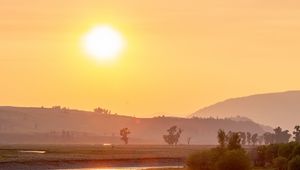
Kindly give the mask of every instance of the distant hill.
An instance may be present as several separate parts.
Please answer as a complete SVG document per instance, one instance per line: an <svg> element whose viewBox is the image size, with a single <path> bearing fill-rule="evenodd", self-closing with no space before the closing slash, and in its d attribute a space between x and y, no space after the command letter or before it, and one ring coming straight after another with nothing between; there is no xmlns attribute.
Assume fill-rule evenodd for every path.
<svg viewBox="0 0 300 170"><path fill-rule="evenodd" d="M191 116L204 117L220 117L218 118L234 116L238 115L242 117L246 117L266 125L270 125L273 127L280 126L286 129L292 130L295 124L300 124L300 91L291 91L287 92L255 95L244 97L229 99L201 109L192 114Z"/></svg>
<svg viewBox="0 0 300 170"><path fill-rule="evenodd" d="M110 114L103 114L92 112L76 110L53 108L37 108L15 107L0 107L0 143L121 143L119 135L120 128L128 127L132 133L130 135L130 143L135 143L164 144L162 136L170 126L176 125L180 127L184 130L179 143L185 144L188 137L192 137L191 144L212 144L216 143L216 133L219 128L236 131L247 131L261 134L265 132L264 127L250 120L238 121L229 119L197 118L156 117L154 118L140 118L125 116Z"/></svg>

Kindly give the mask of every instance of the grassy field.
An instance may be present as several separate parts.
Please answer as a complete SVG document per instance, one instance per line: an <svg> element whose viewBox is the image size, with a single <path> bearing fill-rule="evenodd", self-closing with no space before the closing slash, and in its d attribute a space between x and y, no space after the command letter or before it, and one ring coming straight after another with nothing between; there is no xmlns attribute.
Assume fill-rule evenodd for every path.
<svg viewBox="0 0 300 170"><path fill-rule="evenodd" d="M132 159L155 158L186 158L190 154L196 151L207 149L214 146L195 146L191 145L179 146L155 145L127 145L129 146L121 145L110 146L96 145L2 145L0 148L0 162L15 162L38 161L53 161L76 160L103 160L126 159ZM21 151L45 151L45 154L23 152Z"/></svg>
<svg viewBox="0 0 300 170"><path fill-rule="evenodd" d="M134 165L151 165L155 164L160 166L165 165L180 166L184 165L184 160L192 153L197 151L204 150L214 147L214 146L184 145L177 146L157 145L116 145L112 146L96 145L0 145L0 169L10 167L17 166L21 168L25 165L28 167L34 166L37 170L43 168L46 166L53 168L53 163L58 167L67 167L71 166L84 167L121 166ZM163 170L188 170L183 168L170 168L168 169L160 169ZM32 153L29 151L45 151L45 153ZM261 169L257 168L253 170L274 170L272 169Z"/></svg>

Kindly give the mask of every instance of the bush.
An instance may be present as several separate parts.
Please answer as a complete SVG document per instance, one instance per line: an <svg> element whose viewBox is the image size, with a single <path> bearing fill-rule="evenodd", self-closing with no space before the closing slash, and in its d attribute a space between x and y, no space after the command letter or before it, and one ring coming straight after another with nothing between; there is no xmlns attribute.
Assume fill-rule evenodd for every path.
<svg viewBox="0 0 300 170"><path fill-rule="evenodd" d="M300 170L300 156L298 155L296 156L292 159L289 161L288 166L288 170Z"/></svg>
<svg viewBox="0 0 300 170"><path fill-rule="evenodd" d="M280 156L278 157L273 160L273 164L276 169L279 170L287 170L288 164L288 159L284 157Z"/></svg>
<svg viewBox="0 0 300 170"><path fill-rule="evenodd" d="M217 160L218 154L216 150L207 150L209 151L205 151L197 152L189 156L186 163L189 169L190 170L214 170L214 162Z"/></svg>
<svg viewBox="0 0 300 170"><path fill-rule="evenodd" d="M250 153L251 158L254 162L254 165L257 166L264 167L266 163L266 151L267 147L265 146L258 146L255 150L251 150Z"/></svg>
<svg viewBox="0 0 300 170"><path fill-rule="evenodd" d="M277 144L271 144L267 146L266 153L265 157L267 162L272 163L273 159L276 159L274 158L278 157L278 151L279 145Z"/></svg>
<svg viewBox="0 0 300 170"><path fill-rule="evenodd" d="M231 151L226 151L219 159L216 164L216 169L219 170L250 170L251 168L251 162L249 158L243 150L229 150Z"/></svg>
<svg viewBox="0 0 300 170"><path fill-rule="evenodd" d="M298 143L298 145L294 147L292 154L291 158L292 157L294 157L298 155L300 156L300 146Z"/></svg>
<svg viewBox="0 0 300 170"><path fill-rule="evenodd" d="M278 155L286 158L289 159L293 151L295 146L297 146L292 142L284 144L279 144L278 153Z"/></svg>

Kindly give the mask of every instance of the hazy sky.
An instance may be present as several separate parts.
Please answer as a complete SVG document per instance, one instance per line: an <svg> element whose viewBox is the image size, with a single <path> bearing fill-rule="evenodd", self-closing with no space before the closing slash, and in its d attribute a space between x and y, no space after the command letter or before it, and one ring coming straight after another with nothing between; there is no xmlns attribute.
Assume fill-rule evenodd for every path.
<svg viewBox="0 0 300 170"><path fill-rule="evenodd" d="M45 106L60 105L76 108L92 110L96 106L106 107L115 112L139 116L150 116L162 114L168 114L184 116L202 107L227 98L258 93L293 90L300 89L300 80L298 76L300 69L300 1L296 0L193 0L174 0L170 1L154 0L145 1L139 0L48 0L0 0L0 105L35 106ZM127 43L127 48L114 63L106 64L95 60L84 53L80 45L83 35L93 27L102 24L110 25L122 33Z"/></svg>

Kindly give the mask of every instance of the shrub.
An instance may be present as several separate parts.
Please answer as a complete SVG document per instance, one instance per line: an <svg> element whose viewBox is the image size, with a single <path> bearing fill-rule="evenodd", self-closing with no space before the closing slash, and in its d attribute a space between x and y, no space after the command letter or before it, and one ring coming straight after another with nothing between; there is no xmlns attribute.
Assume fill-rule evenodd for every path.
<svg viewBox="0 0 300 170"><path fill-rule="evenodd" d="M278 157L273 160L273 164L276 169L279 170L287 170L288 164L288 159L284 157L280 156Z"/></svg>
<svg viewBox="0 0 300 170"><path fill-rule="evenodd" d="M213 170L214 168L214 163L217 159L218 155L215 150L209 150L205 151L197 152L189 156L186 163L189 169L190 170Z"/></svg>
<svg viewBox="0 0 300 170"><path fill-rule="evenodd" d="M292 157L294 157L298 155L300 156L300 146L298 143L298 145L294 147L292 154L291 158Z"/></svg>
<svg viewBox="0 0 300 170"><path fill-rule="evenodd" d="M265 154L266 158L266 161L270 163L272 163L273 159L277 157L278 157L278 151L279 145L277 144L270 144L269 146L268 144L266 151L266 156Z"/></svg>
<svg viewBox="0 0 300 170"><path fill-rule="evenodd" d="M250 170L251 168L251 162L249 158L243 150L229 150L231 151L226 151L219 159L216 164L216 169L219 170Z"/></svg>
<svg viewBox="0 0 300 170"><path fill-rule="evenodd" d="M288 170L299 170L300 168L300 156L298 155L294 157L294 158L289 161L288 166Z"/></svg>
<svg viewBox="0 0 300 170"><path fill-rule="evenodd" d="M295 146L297 146L292 142L284 144L279 144L278 153L278 155L286 158L289 159L293 151Z"/></svg>
<svg viewBox="0 0 300 170"><path fill-rule="evenodd" d="M257 150L254 150L254 152L255 153L249 152L252 153L252 159L254 161L254 165L257 166L259 166L264 167L266 163L266 148L267 150L266 146L259 146L255 149Z"/></svg>

